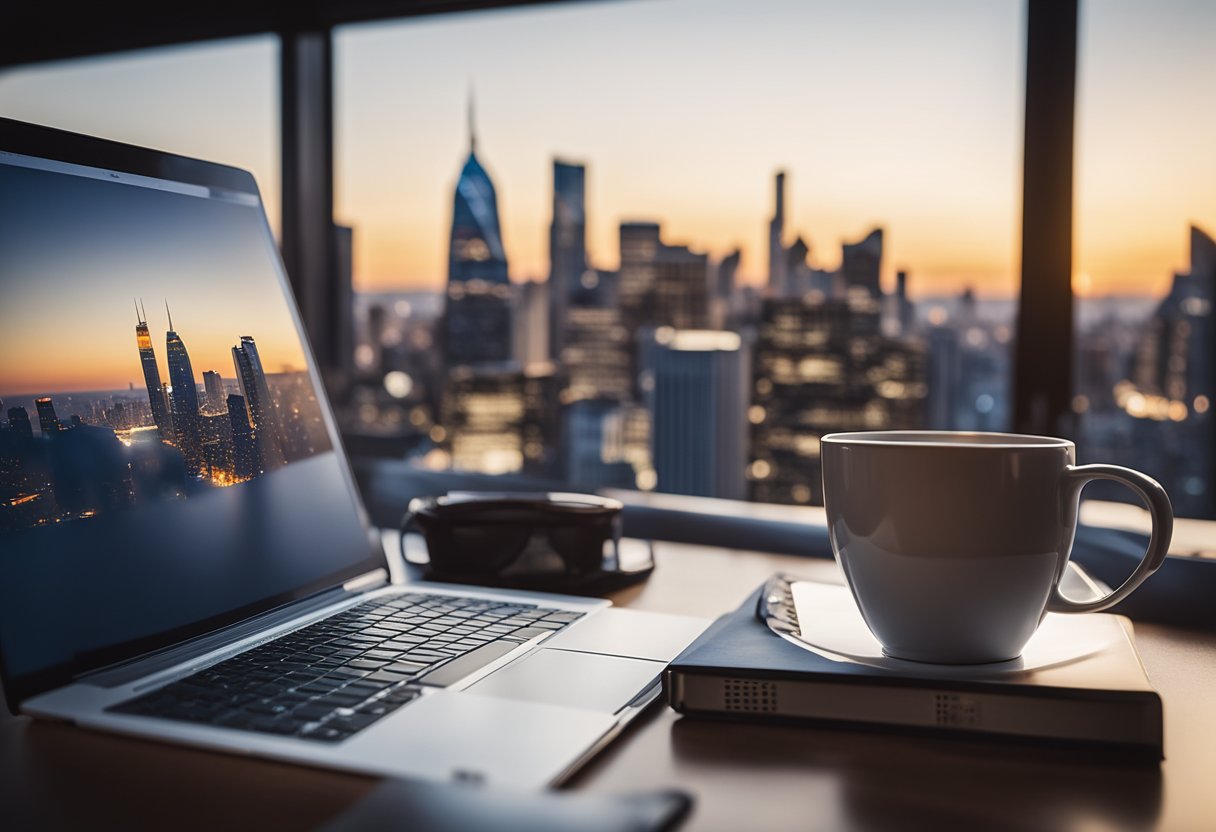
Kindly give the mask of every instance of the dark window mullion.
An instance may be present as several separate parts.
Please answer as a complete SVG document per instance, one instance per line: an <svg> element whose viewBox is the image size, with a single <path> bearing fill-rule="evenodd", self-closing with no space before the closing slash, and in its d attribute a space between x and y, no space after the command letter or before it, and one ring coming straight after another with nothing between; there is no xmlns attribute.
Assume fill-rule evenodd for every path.
<svg viewBox="0 0 1216 832"><path fill-rule="evenodd" d="M1073 437L1073 350L1072 241L1074 129L1078 14L1077 0L1028 0L1027 20L1021 277L1014 373L1014 429L1021 432Z"/></svg>

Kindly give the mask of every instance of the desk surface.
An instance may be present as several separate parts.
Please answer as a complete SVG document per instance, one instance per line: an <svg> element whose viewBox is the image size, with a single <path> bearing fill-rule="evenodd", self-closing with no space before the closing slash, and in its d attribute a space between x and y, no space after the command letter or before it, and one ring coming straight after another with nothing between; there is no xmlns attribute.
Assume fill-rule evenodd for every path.
<svg viewBox="0 0 1216 832"><path fill-rule="evenodd" d="M1136 636L1150 677L1165 701L1167 759L1159 769L1106 762L1094 755L983 743L834 730L702 722L656 707L574 779L570 788L601 792L676 786L696 795L696 809L686 829L1089 829L1216 830L1216 636L1139 624ZM336 814L375 785L371 779L112 736L0 715L0 827L15 829L73 826L79 828L308 829ZM835 575L834 563L672 544L658 545L659 568L646 585L617 594L616 603L633 608L711 616L732 608L772 572L782 570L813 577Z"/></svg>

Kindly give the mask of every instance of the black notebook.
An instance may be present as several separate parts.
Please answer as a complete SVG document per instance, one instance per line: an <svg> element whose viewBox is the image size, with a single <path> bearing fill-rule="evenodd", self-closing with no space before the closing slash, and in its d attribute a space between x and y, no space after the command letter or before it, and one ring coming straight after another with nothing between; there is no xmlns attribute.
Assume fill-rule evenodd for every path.
<svg viewBox="0 0 1216 832"><path fill-rule="evenodd" d="M750 719L799 721L1072 744L1083 744L1127 751L1139 758L1161 760L1163 727L1161 698L1151 687L1132 641L1130 622L1118 616L1104 616L1114 635L1098 650L1078 659L1017 672L989 672L983 667L950 670L907 662L898 670L812 651L774 633L757 613L763 587L735 611L721 617L668 666L663 678L665 696L670 706L682 714Z"/></svg>

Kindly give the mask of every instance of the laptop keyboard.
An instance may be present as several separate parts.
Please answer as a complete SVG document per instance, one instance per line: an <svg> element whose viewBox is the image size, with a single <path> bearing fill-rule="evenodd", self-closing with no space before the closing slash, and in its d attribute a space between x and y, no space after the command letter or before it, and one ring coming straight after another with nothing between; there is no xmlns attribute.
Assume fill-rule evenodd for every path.
<svg viewBox="0 0 1216 832"><path fill-rule="evenodd" d="M581 617L582 613L474 598L421 594L402 594L371 600L261 645L149 693L108 708L111 712L149 716L328 742L341 741L419 696L423 686L448 686L539 635L561 629Z"/></svg>

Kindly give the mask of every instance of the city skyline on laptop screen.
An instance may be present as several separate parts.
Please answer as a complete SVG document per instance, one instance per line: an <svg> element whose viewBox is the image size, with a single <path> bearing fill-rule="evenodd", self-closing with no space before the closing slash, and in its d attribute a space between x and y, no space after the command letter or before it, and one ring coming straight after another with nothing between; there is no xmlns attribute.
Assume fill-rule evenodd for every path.
<svg viewBox="0 0 1216 832"><path fill-rule="evenodd" d="M280 279L274 245L257 196L10 155L0 156L0 425L0 566L0 646L7 672L19 674L70 664L98 664L131 646L320 582L369 557L366 540ZM66 621L45 611L67 598L76 606Z"/></svg>

